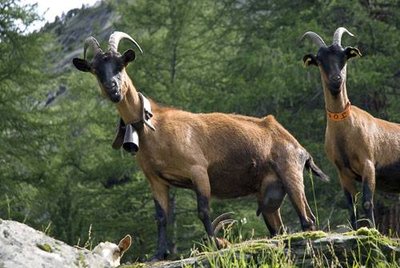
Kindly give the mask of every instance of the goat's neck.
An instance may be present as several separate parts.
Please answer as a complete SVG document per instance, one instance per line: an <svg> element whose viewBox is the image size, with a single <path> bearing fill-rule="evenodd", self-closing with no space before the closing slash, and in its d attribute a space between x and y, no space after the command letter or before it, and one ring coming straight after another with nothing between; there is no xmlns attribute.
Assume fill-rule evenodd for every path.
<svg viewBox="0 0 400 268"><path fill-rule="evenodd" d="M142 105L141 101L137 91L129 77L126 74L126 77L123 81L122 89L122 93L125 97L116 105L119 113L124 122L127 124L135 123L141 121L143 116L142 111Z"/></svg>
<svg viewBox="0 0 400 268"><path fill-rule="evenodd" d="M342 75L344 78L344 80L341 86L341 89L339 94L335 95L332 94L329 89L328 84L324 82L324 78L322 76L322 81L324 92L325 103L325 107L327 111L335 113L339 113L344 111L349 101L347 93L346 82L347 77L346 74L346 66L345 66L342 71Z"/></svg>
<svg viewBox="0 0 400 268"><path fill-rule="evenodd" d="M345 83L344 83L339 94L335 96L333 96L327 87L328 86L324 86L325 107L327 111L335 113L339 113L344 111L349 101L347 94L346 86Z"/></svg>

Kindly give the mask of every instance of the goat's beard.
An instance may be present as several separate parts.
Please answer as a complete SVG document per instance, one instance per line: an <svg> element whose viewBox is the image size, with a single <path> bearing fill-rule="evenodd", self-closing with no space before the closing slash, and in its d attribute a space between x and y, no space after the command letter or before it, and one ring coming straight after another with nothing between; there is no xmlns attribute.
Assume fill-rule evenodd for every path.
<svg viewBox="0 0 400 268"><path fill-rule="evenodd" d="M108 95L109 99L114 103L120 103L118 102L122 101L123 97L120 93L114 93L116 94L112 94Z"/></svg>
<svg viewBox="0 0 400 268"><path fill-rule="evenodd" d="M118 103L123 100L123 95L118 91L114 93L111 93L107 92L103 87L102 91L101 91L103 96L108 99L112 102L114 103Z"/></svg>

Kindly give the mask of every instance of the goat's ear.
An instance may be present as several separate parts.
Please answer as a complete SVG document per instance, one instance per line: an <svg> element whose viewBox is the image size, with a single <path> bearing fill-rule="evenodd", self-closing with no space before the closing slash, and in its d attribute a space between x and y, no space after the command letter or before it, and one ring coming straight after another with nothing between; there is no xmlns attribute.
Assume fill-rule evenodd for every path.
<svg viewBox="0 0 400 268"><path fill-rule="evenodd" d="M132 49L128 49L128 50L124 52L122 56L121 55L124 64L125 66L130 62L132 62L135 58L135 53Z"/></svg>
<svg viewBox="0 0 400 268"><path fill-rule="evenodd" d="M357 57L357 56L361 57L362 55L358 48L352 47L346 47L344 51L346 55L347 59L349 59L353 57Z"/></svg>
<svg viewBox="0 0 400 268"><path fill-rule="evenodd" d="M316 58L313 54L308 54L304 56L303 59L304 66L307 67L311 65L319 66L318 65Z"/></svg>
<svg viewBox="0 0 400 268"><path fill-rule="evenodd" d="M118 245L119 248L121 253L121 257L130 247L132 242L132 239L130 235L129 234L127 235L122 239L121 240Z"/></svg>
<svg viewBox="0 0 400 268"><path fill-rule="evenodd" d="M90 64L85 60L83 59L78 58L74 58L73 61L73 65L79 70L83 72L90 72L91 70Z"/></svg>

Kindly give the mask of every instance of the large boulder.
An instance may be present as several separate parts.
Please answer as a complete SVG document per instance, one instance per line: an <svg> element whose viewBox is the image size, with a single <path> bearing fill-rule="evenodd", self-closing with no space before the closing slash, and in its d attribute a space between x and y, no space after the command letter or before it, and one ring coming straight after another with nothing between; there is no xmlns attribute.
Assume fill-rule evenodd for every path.
<svg viewBox="0 0 400 268"><path fill-rule="evenodd" d="M99 255L95 254L88 250L84 249L80 249L70 246L63 242L52 238L48 236L44 233L36 230L24 224L14 221L0 219L0 267L5 268L33 267L54 268L54 267L61 268L66 267L70 268L77 267L109 267L109 264Z"/></svg>

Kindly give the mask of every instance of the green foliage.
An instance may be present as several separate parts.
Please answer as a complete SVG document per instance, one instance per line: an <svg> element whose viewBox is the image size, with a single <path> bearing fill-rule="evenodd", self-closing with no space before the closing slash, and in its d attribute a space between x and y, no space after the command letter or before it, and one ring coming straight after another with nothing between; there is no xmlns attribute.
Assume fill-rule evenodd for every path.
<svg viewBox="0 0 400 268"><path fill-rule="evenodd" d="M309 202L318 219L320 229L330 230L347 223L347 212L334 167L326 159L323 146L325 123L324 106L319 73L316 68L303 69L301 60L304 54L317 52L310 42L300 42L300 38L305 31L311 30L320 33L327 43L331 42L333 31L343 25L356 35L355 39L344 34L343 45L359 47L363 57L350 60L348 67L348 89L352 103L380 117L400 122L400 102L396 97L399 93L399 44L400 9L396 1L389 0L373 1L303 1L273 0L263 1L249 0L195 1L173 0L149 1L142 0L132 1L105 1L106 11L114 10L118 19L113 27L134 36L144 50L127 69L138 89L158 102L195 112L212 112L216 111L262 116L273 114L312 154L315 161L332 179L328 184L313 180L305 173L305 185ZM78 72L68 66L63 69L59 65L79 49L73 45L76 37L81 50L85 36L76 36L79 30L88 26L83 22L60 21L53 25L47 25L45 32L26 33L25 29L39 18L34 6L23 6L19 0L1 0L0 8L0 218L10 218L27 223L71 244L76 244L90 248L105 240L116 242L129 232L134 238L132 249L124 257L130 261L151 256L156 246L156 227L154 221L153 202L148 183L131 156L121 151L113 151L110 147L118 117L113 105L100 96L95 78ZM195 197L191 191L179 189L171 192L176 205L170 230L172 250L175 246L180 254L187 254L194 243L200 241L204 233L202 223L197 217ZM213 217L227 211L234 211L236 219L246 219L240 230L241 239L263 237L269 234L261 218L255 215L256 203L254 196L229 201L212 200L211 213ZM282 210L282 218L291 233L300 229L299 221L289 201L285 201ZM105 45L104 24L93 19L93 36L101 36L100 43ZM99 6L92 10L82 9L68 13L64 20L70 19L80 11L85 18L92 17L103 7ZM68 37L56 38L68 30ZM121 49L127 48L127 43L121 42ZM54 66L63 72L54 74ZM57 40L64 41L61 47Z"/></svg>
<svg viewBox="0 0 400 268"><path fill-rule="evenodd" d="M35 207L34 203L39 197L39 191L30 183L40 178L44 170L44 154L42 147L46 142L46 137L38 130L42 127L39 97L43 99L44 91L42 85L48 77L39 70L45 70L47 66L44 60L44 45L47 40L46 35L34 33L27 35L23 35L25 27L29 26L37 16L33 11L33 7L28 6L23 8L18 5L18 1L8 1L1 1L0 30L0 110L1 117L0 124L0 176L1 180L0 187L0 213L23 221L29 214L34 213ZM6 207L11 208L7 214L5 210Z"/></svg>

